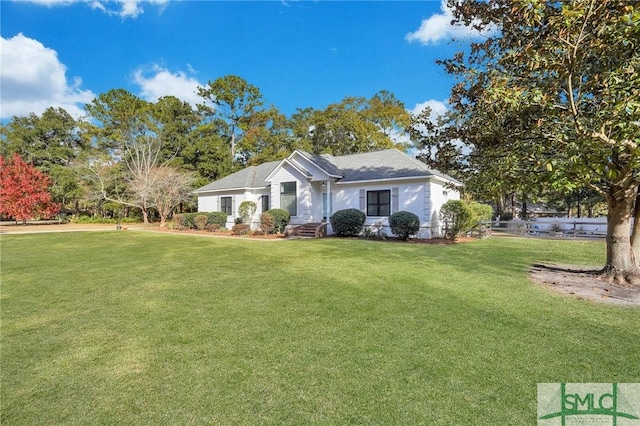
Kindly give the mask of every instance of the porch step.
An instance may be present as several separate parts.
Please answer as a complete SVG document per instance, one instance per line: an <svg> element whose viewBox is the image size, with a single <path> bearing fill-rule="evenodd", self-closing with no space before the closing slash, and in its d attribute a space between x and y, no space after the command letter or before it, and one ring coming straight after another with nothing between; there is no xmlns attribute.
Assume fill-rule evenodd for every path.
<svg viewBox="0 0 640 426"><path fill-rule="evenodd" d="M299 237L312 238L316 238L326 236L326 223L308 223L306 224L296 227L291 234Z"/></svg>

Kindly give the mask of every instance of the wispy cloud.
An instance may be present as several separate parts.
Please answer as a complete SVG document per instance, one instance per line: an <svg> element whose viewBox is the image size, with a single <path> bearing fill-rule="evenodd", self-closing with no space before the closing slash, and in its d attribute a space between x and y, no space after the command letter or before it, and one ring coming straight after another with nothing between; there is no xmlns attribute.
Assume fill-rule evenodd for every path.
<svg viewBox="0 0 640 426"><path fill-rule="evenodd" d="M194 106L204 101L197 94L197 87L202 85L194 77L183 71L171 72L167 69L155 64L148 67L137 69L134 73L133 79L136 84L140 86L140 96L146 100L153 102L164 96L173 96ZM194 74L193 69L188 64L189 73Z"/></svg>
<svg viewBox="0 0 640 426"><path fill-rule="evenodd" d="M421 103L416 104L410 111L413 115L418 115L428 107L431 111L431 115L432 119L439 117L445 114L448 110L447 104L442 101L432 99Z"/></svg>
<svg viewBox="0 0 640 426"><path fill-rule="evenodd" d="M406 34L405 39L410 42L417 41L424 45L435 44L443 40L448 40L453 38L466 39L476 38L482 36L488 36L496 32L496 28L491 28L486 31L481 33L469 26L459 25L452 25L451 23L454 18L452 11L447 5L447 0L441 0L441 13L435 14L428 18L422 20L420 27L416 31Z"/></svg>
<svg viewBox="0 0 640 426"><path fill-rule="evenodd" d="M162 12L168 5L171 0L116 0L112 1L106 0L20 0L49 7L64 6L68 6L75 3L87 3L92 9L99 10L109 15L119 16L124 19L129 18L133 19L144 13L144 4L156 6Z"/></svg>
<svg viewBox="0 0 640 426"><path fill-rule="evenodd" d="M26 37L21 33L9 39L0 38L0 85L2 89L0 93L0 118L9 118L13 116L23 116L31 113L40 114L50 107L61 107L77 118L81 117L84 113L82 108L84 104L94 99L95 95L89 90L81 90L82 80L78 77L73 77L70 82L66 75L66 66L60 62L56 51L43 45L39 41Z"/></svg>

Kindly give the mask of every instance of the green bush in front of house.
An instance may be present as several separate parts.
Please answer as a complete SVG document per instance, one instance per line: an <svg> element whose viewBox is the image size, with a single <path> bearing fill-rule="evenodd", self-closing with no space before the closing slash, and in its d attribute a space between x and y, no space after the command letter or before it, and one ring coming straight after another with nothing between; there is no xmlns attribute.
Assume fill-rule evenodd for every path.
<svg viewBox="0 0 640 426"><path fill-rule="evenodd" d="M351 209L338 210L331 216L330 221L332 227L337 236L342 237L352 237L360 235L363 229L366 219L366 215L360 210L351 208Z"/></svg>
<svg viewBox="0 0 640 426"><path fill-rule="evenodd" d="M286 227L290 221L290 215L288 211L281 209L272 209L265 212L273 217L274 223L274 229L276 233L283 233Z"/></svg>
<svg viewBox="0 0 640 426"><path fill-rule="evenodd" d="M469 204L474 214L476 222L483 222L490 221L493 216L493 207L490 205L481 203L473 201Z"/></svg>
<svg viewBox="0 0 640 426"><path fill-rule="evenodd" d="M194 217L194 221L195 225L198 230L204 230L206 226L208 223L208 218L206 214L199 214Z"/></svg>
<svg viewBox="0 0 640 426"><path fill-rule="evenodd" d="M441 207L439 215L440 219L444 224L445 230L445 238L453 240L458 236L471 230L476 224L474 212L468 203L460 200L449 200Z"/></svg>
<svg viewBox="0 0 640 426"><path fill-rule="evenodd" d="M173 220L174 226L178 229L204 229L208 225L217 225L220 227L226 226L227 216L225 212L193 212L189 213L173 214ZM200 223L200 227L196 222L196 216L206 216L206 223L203 219L199 219Z"/></svg>
<svg viewBox="0 0 640 426"><path fill-rule="evenodd" d="M406 211L399 211L391 215L389 219L389 223L392 233L402 240L407 240L410 236L419 233L420 225L419 217L413 213Z"/></svg>
<svg viewBox="0 0 640 426"><path fill-rule="evenodd" d="M213 224L221 226L219 227L224 227L226 226L227 218L227 214L223 212L218 211L214 212L211 212L203 213L207 215L208 219L208 224Z"/></svg>

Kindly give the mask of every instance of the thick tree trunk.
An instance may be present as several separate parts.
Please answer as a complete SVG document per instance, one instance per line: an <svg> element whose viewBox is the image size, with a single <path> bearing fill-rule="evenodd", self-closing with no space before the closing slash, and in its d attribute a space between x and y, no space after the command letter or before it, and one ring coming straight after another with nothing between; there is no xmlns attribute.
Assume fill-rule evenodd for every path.
<svg viewBox="0 0 640 426"><path fill-rule="evenodd" d="M631 195L623 189L613 187L607 196L608 210L608 222L606 242L607 246L607 258L605 267L603 271L605 274L621 281L625 281L637 283L637 278L640 277L640 270L633 254L631 246L631 225L630 220L636 197L637 188Z"/></svg>
<svg viewBox="0 0 640 426"><path fill-rule="evenodd" d="M143 207L141 209L143 217L143 222L144 224L148 224L149 223L148 216L147 208Z"/></svg>
<svg viewBox="0 0 640 426"><path fill-rule="evenodd" d="M636 264L640 267L640 187L636 196L635 202L634 217L634 221L631 239L632 252L635 257Z"/></svg>

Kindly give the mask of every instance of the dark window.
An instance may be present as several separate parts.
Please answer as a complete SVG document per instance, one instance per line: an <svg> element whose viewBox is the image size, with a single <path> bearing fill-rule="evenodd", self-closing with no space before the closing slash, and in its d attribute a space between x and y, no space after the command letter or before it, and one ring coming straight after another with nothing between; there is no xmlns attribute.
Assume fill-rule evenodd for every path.
<svg viewBox="0 0 640 426"><path fill-rule="evenodd" d="M221 211L229 216L233 215L232 214L232 197L221 197L220 202L221 200L220 206L221 204Z"/></svg>
<svg viewBox="0 0 640 426"><path fill-rule="evenodd" d="M269 196L267 195L263 195L262 198L262 212L268 211L270 208L269 200Z"/></svg>
<svg viewBox="0 0 640 426"><path fill-rule="evenodd" d="M379 191L367 191L367 216L390 216L390 210L391 197L390 190L383 190Z"/></svg>
<svg viewBox="0 0 640 426"><path fill-rule="evenodd" d="M291 216L296 216L297 214L296 184L295 180L294 182L283 182L280 187L281 193L280 208L288 211Z"/></svg>

